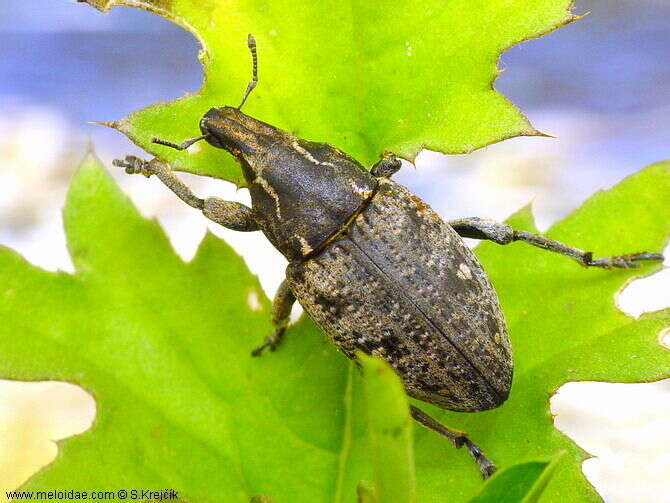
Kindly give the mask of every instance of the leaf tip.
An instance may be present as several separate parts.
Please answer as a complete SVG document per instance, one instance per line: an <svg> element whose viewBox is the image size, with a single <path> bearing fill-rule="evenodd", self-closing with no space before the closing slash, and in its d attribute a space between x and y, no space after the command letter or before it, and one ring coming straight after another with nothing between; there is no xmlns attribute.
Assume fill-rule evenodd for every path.
<svg viewBox="0 0 670 503"><path fill-rule="evenodd" d="M549 138L556 139L557 137L553 135L537 130L533 128L533 131L525 136L532 136Z"/></svg>
<svg viewBox="0 0 670 503"><path fill-rule="evenodd" d="M579 15L571 14L568 18L566 24L579 20L586 17L591 14L591 10Z"/></svg>
<svg viewBox="0 0 670 503"><path fill-rule="evenodd" d="M118 130L119 128L118 124L116 121L112 122L98 121L88 121L88 124L105 126L110 128Z"/></svg>
<svg viewBox="0 0 670 503"><path fill-rule="evenodd" d="M95 174L109 176L105 169L102 167L102 162L97 156L90 141L86 148L86 152L79 164L78 168L77 168L73 177L73 181L79 177L89 174Z"/></svg>

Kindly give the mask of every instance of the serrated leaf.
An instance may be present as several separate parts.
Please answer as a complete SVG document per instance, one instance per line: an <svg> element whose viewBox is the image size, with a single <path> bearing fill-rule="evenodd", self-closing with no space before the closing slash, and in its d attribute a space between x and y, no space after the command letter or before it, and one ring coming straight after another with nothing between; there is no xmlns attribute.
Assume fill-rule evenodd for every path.
<svg viewBox="0 0 670 503"><path fill-rule="evenodd" d="M193 0L86 0L103 12L115 5L129 5L157 13L192 32L204 48L199 56L204 68L205 82L198 92L168 103L161 103L133 113L113 125L147 151L171 163L174 169L219 177L243 185L240 169L226 152L200 142L194 153L184 153L150 143L152 136L176 142L200 135L198 121L209 108L225 105L237 106L250 76L250 59L245 43L248 32L256 36L259 55L259 84L245 106L244 112L309 140L330 142L369 166L384 150L412 160L422 148L460 154L515 135L540 135L520 112L491 86L499 71L496 66L499 53L516 43L548 32L576 18L569 13L570 0L452 0L448 2L427 0L410 4L388 1L261 2L245 0L212 3Z"/></svg>
<svg viewBox="0 0 670 503"><path fill-rule="evenodd" d="M8 249L0 255L1 313L7 318L1 329L2 377L27 380L50 378L73 382L91 391L97 402L97 418L90 432L62 444L59 460L31 480L29 488L77 488L81 490L153 489L174 488L189 501L249 501L252 495L263 494L284 502L299 493L316 502L332 492L338 465L342 415L319 410L319 395L293 396L294 380L302 375L301 364L318 355L317 382L333 381L321 389L330 396L340 393L347 366L306 323L293 333L301 343L296 357L251 359L248 351L270 330L268 304L256 279L247 270L241 259L227 245L208 234L193 261L185 265L176 255L156 222L144 221L92 158L81 167L72 184L64 213L66 234L77 274L51 273L32 267ZM320 425L318 430L290 414L314 410L305 420ZM255 311L246 300L253 292L264 308ZM296 475L316 473L314 481ZM282 450L287 456L275 456L275 450Z"/></svg>
<svg viewBox="0 0 670 503"><path fill-rule="evenodd" d="M214 501L247 502L255 495L265 495L275 501L341 502L354 500L359 480L373 480L361 381L355 367L333 349L307 319L291 327L285 343L277 352L254 360L248 353L270 331L268 301L240 258L221 241L208 234L190 264L178 259L156 222L143 220L93 159L88 159L74 179L63 216L76 274L42 272L8 249L0 251L0 375L4 378L26 380L50 379L74 382L91 391L97 402L97 419L89 432L59 443L59 457L26 484L31 489L107 490L137 488L173 488L190 503ZM515 380L509 401L498 409L476 414L456 414L421 405L447 424L469 432L471 437L501 469L567 451L543 497L543 501L595 501L599 499L579 469L586 454L553 427L547 401L558 386L572 380L648 381L670 376L670 354L658 344L658 333L670 324L670 313L662 312L632 320L615 309L612 295L633 276L648 273L660 267L651 263L638 270L585 270L568 259L519 243L507 246L481 245L477 252L498 290L509 326L515 357ZM604 254L661 250L670 230L670 165L659 163L596 195L550 231L549 236ZM414 428L418 502L468 501L483 484L468 454L421 427ZM511 219L516 228L532 228L532 218L526 209ZM250 292L260 298L261 310L248 303Z"/></svg>

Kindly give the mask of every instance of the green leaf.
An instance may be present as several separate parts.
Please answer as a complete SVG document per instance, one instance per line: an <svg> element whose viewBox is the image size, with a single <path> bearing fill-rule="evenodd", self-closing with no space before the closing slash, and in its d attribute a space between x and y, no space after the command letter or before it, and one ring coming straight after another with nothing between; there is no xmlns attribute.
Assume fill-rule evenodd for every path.
<svg viewBox="0 0 670 503"><path fill-rule="evenodd" d="M245 113L310 140L330 142L368 166L387 150L411 160L423 148L459 154L514 136L539 134L521 113L493 88L499 54L514 44L538 36L576 19L569 13L570 0L426 0L409 4L389 1L264 1L204 2L197 0L86 0L103 12L115 5L130 5L157 13L192 32L203 47L200 57L204 70L204 84L198 92L168 103L160 103L133 113L112 124L143 149L170 162L175 169L214 176L244 184L239 168L227 153L200 142L190 154L149 143L153 136L176 142L200 135L198 121L209 108L225 105L237 106L251 74L251 64L245 41L249 32L257 39L259 58L259 84L244 107Z"/></svg>
<svg viewBox="0 0 670 503"><path fill-rule="evenodd" d="M271 499L265 496L261 495L254 495L251 499L249 503L274 503Z"/></svg>
<svg viewBox="0 0 670 503"><path fill-rule="evenodd" d="M361 481L357 487L357 503L378 503L375 493L374 487L367 481Z"/></svg>
<svg viewBox="0 0 670 503"><path fill-rule="evenodd" d="M76 274L52 273L33 267L9 249L0 253L1 316L5 319L0 330L1 375L5 378L26 380L55 379L76 383L92 392L97 402L97 418L90 432L63 443L58 460L41 472L28 484L29 488L96 490L175 488L189 502L205 501L248 502L252 495L263 494L277 501L290 501L295 494L304 494L307 500L320 501L333 494L340 455L343 418L338 411L348 366L307 322L291 331L296 343L268 358L252 359L249 351L270 331L268 302L259 285L238 256L221 241L208 234L191 263L181 262L156 222L143 219L94 160L88 158L73 180L64 213L65 228ZM331 397L330 412L322 408L325 403L316 391ZM301 384L306 370L316 386ZM260 298L261 310L255 310L249 296ZM316 359L319 369L310 369ZM298 351L285 359L291 349Z"/></svg>
<svg viewBox="0 0 670 503"><path fill-rule="evenodd" d="M370 452L375 478L376 496L379 503L415 503L415 474L412 429L412 421L409 414L409 404L401 381L388 363L378 358L370 357L359 351L358 355L364 375L364 384L368 415L368 424L371 446Z"/></svg>
<svg viewBox="0 0 670 503"><path fill-rule="evenodd" d="M536 503L540 498L555 470L561 455L548 462L533 461L511 466L494 474L485 484L477 495L471 499L469 503Z"/></svg>
<svg viewBox="0 0 670 503"><path fill-rule="evenodd" d="M274 353L251 359L249 353L271 329L269 302L241 259L224 243L208 234L191 263L180 261L156 222L143 219L94 160L89 158L73 179L64 214L68 244L76 269L74 275L41 271L10 250L0 248L0 377L18 380L61 380L78 384L94 394L98 415L90 431L59 443L59 457L29 481L26 489L174 489L190 503L217 501L248 503L255 494L277 501L352 502L360 480L374 480L366 429L366 407L362 383L355 366L334 350L308 319L290 327L286 342ZM515 379L509 400L499 409L475 414L458 414L420 405L448 425L466 431L500 469L566 452L543 496L543 501L595 501L600 500L579 469L586 454L553 427L548 397L563 383L576 380L649 381L670 377L670 354L658 343L658 333L670 324L670 312L659 312L634 320L615 309L613 295L631 278L660 268L653 263L636 270L588 270L563 257L519 243L507 246L482 244L477 251L501 298L515 355ZM549 235L602 255L661 250L670 232L670 164L659 164L645 169L610 190L599 193L549 231ZM414 428L417 498L420 502L467 501L481 488L482 480L469 455L423 427ZM511 219L516 228L533 228L529 210L524 210ZM249 298L259 298L261 310Z"/></svg>

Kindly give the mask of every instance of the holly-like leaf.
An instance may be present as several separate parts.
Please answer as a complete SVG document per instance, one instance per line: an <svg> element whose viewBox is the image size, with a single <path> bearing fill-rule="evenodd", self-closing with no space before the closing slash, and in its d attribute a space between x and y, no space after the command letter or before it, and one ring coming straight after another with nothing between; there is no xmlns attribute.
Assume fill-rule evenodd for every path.
<svg viewBox="0 0 670 503"><path fill-rule="evenodd" d="M64 214L67 237L76 271L74 275L41 271L7 248L0 251L0 377L19 380L62 380L78 384L93 393L97 404L97 419L88 433L60 442L58 458L29 481L25 489L62 490L172 489L190 503L220 501L245 503L260 494L274 501L344 502L354 500L360 480L374 480L366 432L365 405L359 373L306 318L289 329L286 342L276 352L252 359L249 353L271 329L269 303L240 258L224 243L208 234L191 263L184 263L177 257L157 223L142 219L96 162L89 158L73 180ZM650 381L670 376L670 355L658 342L659 331L670 324L670 312L660 312L633 320L615 309L612 295L634 275L649 273L660 265L648 264L637 270L585 270L567 258L519 243L507 246L484 244L476 250L497 289L506 316L515 356L515 379L509 400L500 409L474 414L451 413L420 404L449 425L465 431L501 469L566 452L543 496L543 501L595 501L599 499L579 469L586 454L553 427L548 397L564 382L577 380ZM650 166L608 191L599 193L551 230L548 235L602 255L661 250L670 232L670 164ZM415 427L417 500L422 502L467 501L481 488L482 479L467 453L421 427ZM511 219L516 228L533 228L527 209Z"/></svg>
<svg viewBox="0 0 670 503"><path fill-rule="evenodd" d="M30 482L29 488L100 490L175 488L187 501L249 501L252 495L264 494L278 501L291 500L291 495L304 493L306 500L319 501L334 491L341 449L342 413L337 411L348 376L345 363L307 322L295 329L298 353L289 358L250 358L250 349L270 330L268 304L257 281L230 247L208 234L193 261L186 265L177 257L157 223L143 219L94 160L89 158L76 174L67 199L64 222L76 274L52 273L36 269L10 250L3 249L0 258L1 310L0 349L3 379L56 379L76 383L91 391L97 402L97 417L90 432L62 444L59 458ZM334 414L320 409L320 391L336 399ZM300 382L316 357L319 368L308 371L316 386Z"/></svg>
<svg viewBox="0 0 670 503"><path fill-rule="evenodd" d="M569 13L570 0L450 0L427 0L411 3L384 1L262 1L205 2L196 0L85 0L103 12L115 5L129 5L152 11L191 31L203 47L200 55L205 77L203 86L197 93L142 109L112 124L141 147L171 163L174 169L219 177L240 184L244 182L239 168L227 153L201 142L187 154L150 143L152 136L175 142L200 135L198 121L209 108L226 105L237 106L251 75L251 62L245 43L248 32L256 36L259 56L259 83L243 110L254 117L311 140L331 143L369 166L385 150L411 160L423 148L452 153L466 152L503 139L521 135L539 135L524 116L491 86L499 71L496 66L499 54L513 44L546 33L576 18ZM159 54L155 57L169 58L170 54Z"/></svg>

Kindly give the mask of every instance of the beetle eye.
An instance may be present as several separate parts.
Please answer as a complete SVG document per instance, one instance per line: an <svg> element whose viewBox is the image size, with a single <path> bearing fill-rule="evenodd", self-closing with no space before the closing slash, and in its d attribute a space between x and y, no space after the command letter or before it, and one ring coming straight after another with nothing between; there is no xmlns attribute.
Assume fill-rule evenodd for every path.
<svg viewBox="0 0 670 503"><path fill-rule="evenodd" d="M205 138L208 143L215 147L220 148L225 148L221 143L216 135L211 134L207 134Z"/></svg>

